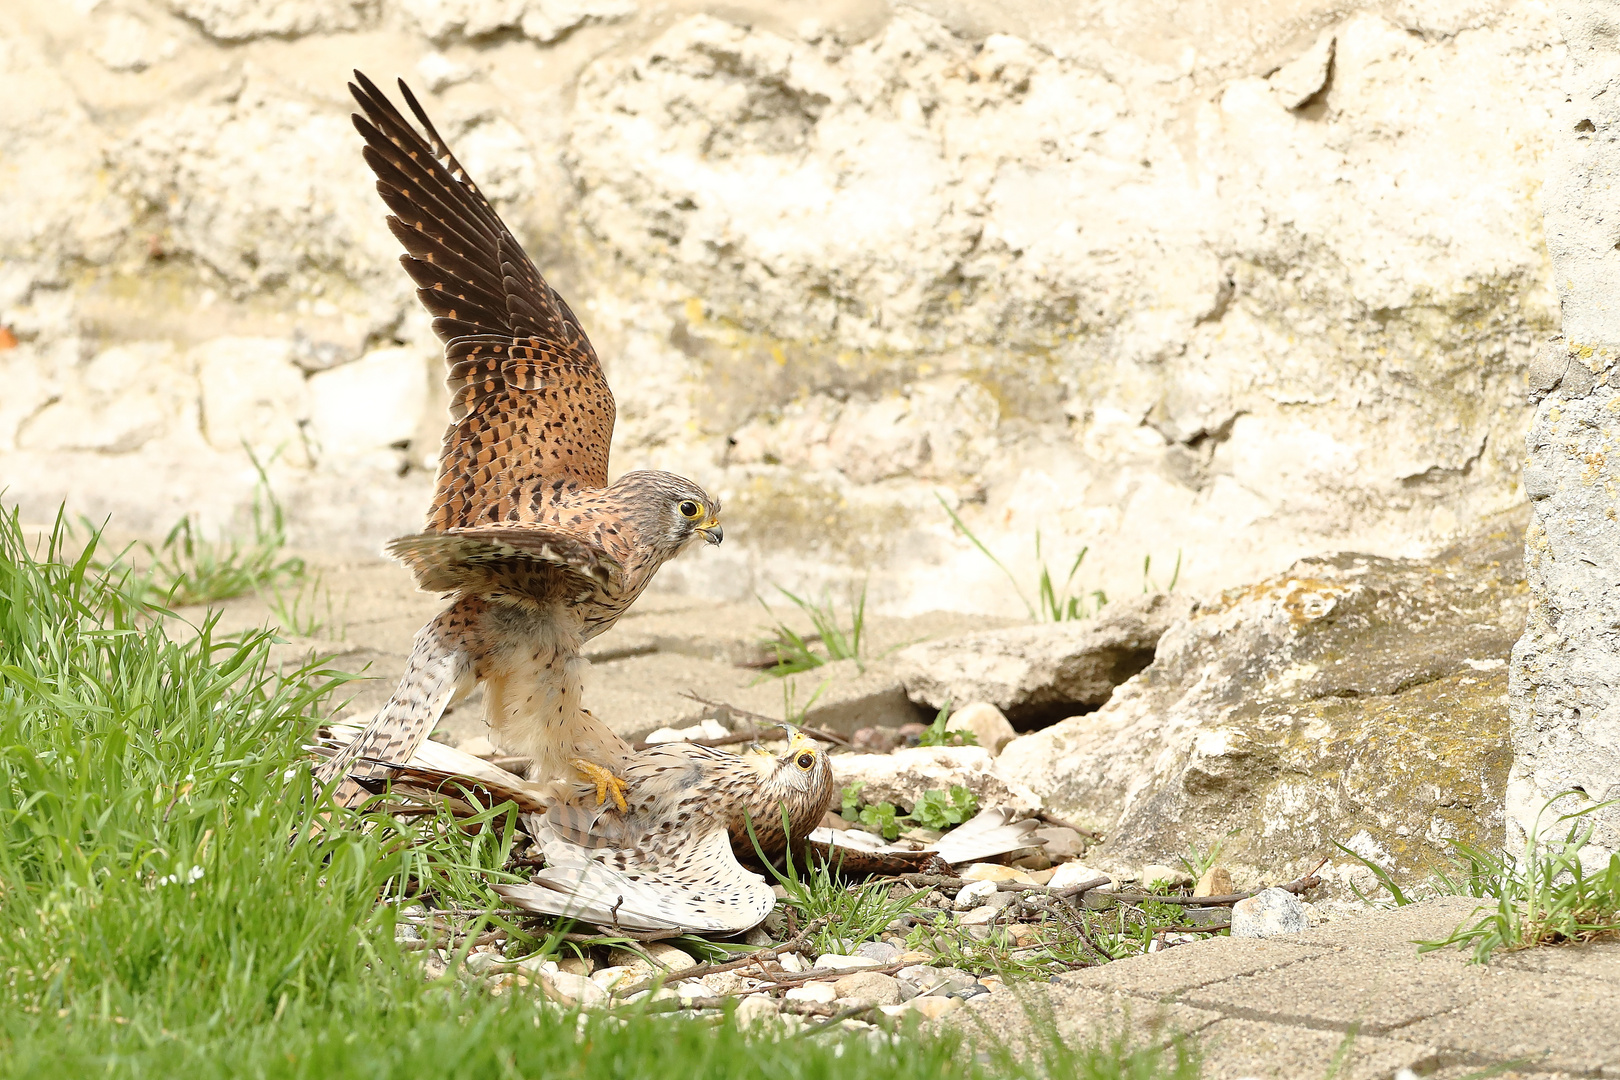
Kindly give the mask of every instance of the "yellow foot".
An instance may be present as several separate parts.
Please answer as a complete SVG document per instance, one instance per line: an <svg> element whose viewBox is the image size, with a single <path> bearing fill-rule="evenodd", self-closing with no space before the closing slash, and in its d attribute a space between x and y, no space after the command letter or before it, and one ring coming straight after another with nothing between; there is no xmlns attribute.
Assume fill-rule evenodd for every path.
<svg viewBox="0 0 1620 1080"><path fill-rule="evenodd" d="M620 812L627 810L627 804L624 794L626 787L625 782L610 769L586 760L575 758L569 763L595 785L599 806L605 803L610 793Z"/></svg>

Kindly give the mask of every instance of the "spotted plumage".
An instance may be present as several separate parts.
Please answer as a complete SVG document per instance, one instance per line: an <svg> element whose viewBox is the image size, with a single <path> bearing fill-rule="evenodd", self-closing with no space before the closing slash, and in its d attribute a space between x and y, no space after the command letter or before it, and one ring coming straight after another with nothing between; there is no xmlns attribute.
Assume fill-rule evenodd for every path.
<svg viewBox="0 0 1620 1080"><path fill-rule="evenodd" d="M349 88L365 115L353 117L381 197L393 212L387 223L407 252L400 259L445 346L452 411L425 531L393 541L388 550L410 568L420 587L452 596L451 608L420 633L411 666L394 697L345 754L325 763L317 774L325 782L341 776L353 761L407 759L453 697L484 684L495 742L531 759L531 777L553 781L584 772L617 797L620 783L610 774L629 749L580 707L583 642L609 628L640 594L662 564L699 540L720 543L719 501L689 480L670 473L634 470L607 484L615 403L592 346L570 308L542 277L436 131L410 89L399 87L424 137L363 74ZM351 805L366 793L347 779L334 790L334 798ZM433 689L440 670L457 672L450 698Z"/></svg>
<svg viewBox="0 0 1620 1080"><path fill-rule="evenodd" d="M779 756L758 752L739 755L685 743L655 747L637 754L625 767L628 809L592 805L588 792L580 791L528 820L548 863L528 885L495 886L503 896L526 910L575 918L609 928L642 931L668 930L740 933L760 922L776 901L766 880L741 866L733 850L750 851L747 823L768 855L806 837L825 813L834 791L831 769L824 751L797 733Z"/></svg>

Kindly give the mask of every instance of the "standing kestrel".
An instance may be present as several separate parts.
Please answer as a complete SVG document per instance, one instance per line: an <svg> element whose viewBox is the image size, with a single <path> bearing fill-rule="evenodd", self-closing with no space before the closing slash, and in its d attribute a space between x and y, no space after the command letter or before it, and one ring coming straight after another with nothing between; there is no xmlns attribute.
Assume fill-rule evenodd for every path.
<svg viewBox="0 0 1620 1080"><path fill-rule="evenodd" d="M720 543L719 502L691 481L666 472L635 471L607 484L614 400L592 347L568 305L551 289L450 151L403 80L398 85L426 138L358 71L349 89L366 116L354 115L393 232L408 252L400 258L445 347L452 412L426 532L392 541L388 550L410 567L420 588L452 595L454 603L419 632L404 677L391 699L351 745L316 772L323 783L345 775L333 798L349 806L367 796L355 779L387 776L383 762L407 761L452 700L482 683L494 741L510 752L530 757L533 781L571 781L575 769L623 806L623 786L616 774L630 748L580 706L583 643L613 625L663 563L700 539Z"/></svg>

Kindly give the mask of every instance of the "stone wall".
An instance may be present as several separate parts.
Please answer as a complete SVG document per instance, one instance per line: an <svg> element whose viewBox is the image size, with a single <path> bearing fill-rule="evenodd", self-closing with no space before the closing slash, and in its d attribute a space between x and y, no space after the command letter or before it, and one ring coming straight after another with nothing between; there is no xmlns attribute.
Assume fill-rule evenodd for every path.
<svg viewBox="0 0 1620 1080"><path fill-rule="evenodd" d="M410 293L347 119L347 70L409 78L466 164L588 326L621 403L614 467L675 467L724 495L728 543L665 570L664 585L733 598L766 586L871 575L873 602L890 610L1022 610L994 567L951 530L942 498L1031 586L1036 533L1055 569L1087 544L1086 585L1136 592L1148 554L1161 585L1180 553L1182 587L1200 591L1258 578L1322 549L1417 555L1517 500L1526 367L1558 320L1536 202L1547 149L1562 48L1553 14L1540 2L1115 4L960 0L639 4L632 0L19 0L0 8L0 261L0 485L36 519L59 504L155 532L188 509L223 527L246 505L255 475L243 445L272 463L301 546L352 553L417 526L426 501L444 404L435 344Z"/></svg>
<svg viewBox="0 0 1620 1080"><path fill-rule="evenodd" d="M1615 507L1620 474L1613 453L1620 436L1620 192L1620 103L1612 91L1620 87L1620 4L1566 0L1558 5L1559 22L1569 50L1545 196L1547 233L1562 307L1562 335L1548 340L1528 373L1532 401L1539 402L1526 442L1529 452L1522 483L1534 506L1526 544L1526 568L1532 595L1528 626L1514 653L1509 701L1514 757L1507 798L1509 850L1520 850L1527 830L1558 840L1569 826L1557 824L1557 815L1620 796L1620 524ZM1620 849L1620 811L1609 807L1591 818L1598 830L1591 856ZM1548 802L1567 790L1587 796L1561 799L1549 810Z"/></svg>

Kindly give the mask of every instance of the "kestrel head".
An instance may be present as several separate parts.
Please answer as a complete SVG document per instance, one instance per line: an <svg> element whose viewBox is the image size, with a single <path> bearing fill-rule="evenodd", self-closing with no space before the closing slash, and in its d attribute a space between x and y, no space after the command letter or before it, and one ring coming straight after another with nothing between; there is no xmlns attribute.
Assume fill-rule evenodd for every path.
<svg viewBox="0 0 1620 1080"><path fill-rule="evenodd" d="M610 489L612 494L623 499L627 514L635 518L640 537L665 559L672 557L700 538L711 544L719 544L724 537L719 519L720 507L719 500L688 479L663 471L633 471L623 475Z"/></svg>

